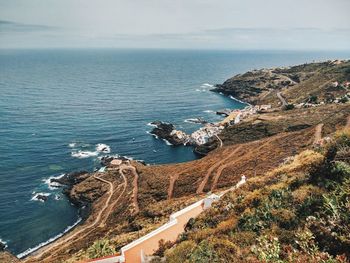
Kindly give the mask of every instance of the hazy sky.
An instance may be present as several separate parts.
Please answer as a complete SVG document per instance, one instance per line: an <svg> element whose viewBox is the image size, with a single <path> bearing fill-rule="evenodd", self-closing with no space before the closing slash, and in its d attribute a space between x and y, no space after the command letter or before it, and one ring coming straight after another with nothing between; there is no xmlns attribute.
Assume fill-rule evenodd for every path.
<svg viewBox="0 0 350 263"><path fill-rule="evenodd" d="M0 0L0 48L12 48L97 47L156 48L192 48L217 49L350 49L350 0Z"/></svg>

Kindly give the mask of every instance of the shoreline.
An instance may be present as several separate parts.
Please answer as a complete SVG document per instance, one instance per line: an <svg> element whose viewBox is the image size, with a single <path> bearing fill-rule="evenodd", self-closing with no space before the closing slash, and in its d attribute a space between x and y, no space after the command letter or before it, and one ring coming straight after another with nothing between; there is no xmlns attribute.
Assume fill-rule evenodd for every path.
<svg viewBox="0 0 350 263"><path fill-rule="evenodd" d="M62 237L63 237L75 229L75 227L79 225L80 223L84 223L83 219L80 216L77 221L74 224L67 227L66 227L64 231L51 238L46 241L43 242L32 248L29 248L23 252L20 253L15 256L20 259L24 259L29 256L33 255L41 249L45 247L49 247L49 245L56 241Z"/></svg>

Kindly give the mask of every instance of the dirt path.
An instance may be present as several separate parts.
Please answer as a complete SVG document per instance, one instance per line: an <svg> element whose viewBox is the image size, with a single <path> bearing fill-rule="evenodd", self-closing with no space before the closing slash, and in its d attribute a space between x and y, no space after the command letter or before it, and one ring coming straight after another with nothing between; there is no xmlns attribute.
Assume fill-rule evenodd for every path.
<svg viewBox="0 0 350 263"><path fill-rule="evenodd" d="M257 145L257 148L256 148L245 153L241 156L238 158L233 159L231 162L224 164L220 165L213 180L212 186L211 187L211 191L215 190L217 186L217 184L224 169L235 164L238 161L245 156L248 155L252 154L253 152L258 150L264 147L271 142L267 141L260 145L261 146ZM229 156L229 157L224 160L226 160L233 157L238 151L242 149L242 146L238 146ZM275 138L278 138L282 137L285 135L280 135Z"/></svg>
<svg viewBox="0 0 350 263"><path fill-rule="evenodd" d="M229 156L225 158L220 161L219 161L210 167L206 174L206 175L201 182L196 191L197 194L199 194L203 193L204 188L208 181L211 174L215 169L221 165L230 158L231 158L231 153Z"/></svg>
<svg viewBox="0 0 350 263"><path fill-rule="evenodd" d="M223 145L223 143L221 139L218 135L213 135L219 140L220 146L219 145L220 149Z"/></svg>
<svg viewBox="0 0 350 263"><path fill-rule="evenodd" d="M211 191L215 190L217 186L217 184L223 170L227 167L232 165L233 164L237 161L237 158L233 160L233 161L223 165L219 166L215 176L213 180L212 186L211 187ZM234 156L241 148L241 146L238 146L229 156L229 158L234 157Z"/></svg>
<svg viewBox="0 0 350 263"><path fill-rule="evenodd" d="M136 214L139 212L138 197L138 180L139 176L137 172L135 167L130 165L121 165L120 169L121 173L125 176L123 173L123 170L131 170L134 176L133 183L133 196L132 194L133 203L135 211L135 215Z"/></svg>
<svg viewBox="0 0 350 263"><path fill-rule="evenodd" d="M122 196L123 196L127 187L127 180L125 176L121 171L120 173L122 176L124 182L123 183L123 189L122 191L114 202L110 205L108 210L107 211L106 215L100 224L99 227L105 227L106 222L113 209L114 209L117 204ZM117 189L115 190L118 190L120 185L119 185Z"/></svg>
<svg viewBox="0 0 350 263"><path fill-rule="evenodd" d="M113 183L95 175L93 175L93 178L102 182L109 184L110 187L108 191L109 195L103 207L100 211L95 220L90 224L83 227L78 231L75 232L70 235L64 236L59 242L55 242L50 246L49 244L44 250L39 253L29 257L23 262L34 260L36 260L42 257L43 255L52 251L56 252L56 251L61 249L72 244L66 243L75 238L74 241L75 241L79 240L89 234L88 230L93 227L97 225L101 220L102 215L109 205L109 203L114 192L114 188ZM45 258L45 260L50 260L50 255L49 257Z"/></svg>
<svg viewBox="0 0 350 263"><path fill-rule="evenodd" d="M318 144L322 138L322 129L324 125L323 123L319 124L318 124L315 129L314 140L313 144Z"/></svg>
<svg viewBox="0 0 350 263"><path fill-rule="evenodd" d="M277 96L280 101L281 101L282 105L282 107L284 107L288 105L288 104L281 94L281 92L277 92Z"/></svg>
<svg viewBox="0 0 350 263"><path fill-rule="evenodd" d="M178 173L176 173L172 175L170 175L170 177L168 191L167 199L169 200L172 199L173 195L174 186L176 181L179 177L182 173L183 174L192 169L192 167L190 168L188 168Z"/></svg>

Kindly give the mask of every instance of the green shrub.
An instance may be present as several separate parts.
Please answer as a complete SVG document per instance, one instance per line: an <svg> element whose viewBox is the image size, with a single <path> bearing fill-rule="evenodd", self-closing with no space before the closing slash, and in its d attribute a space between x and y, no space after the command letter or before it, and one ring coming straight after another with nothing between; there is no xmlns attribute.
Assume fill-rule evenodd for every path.
<svg viewBox="0 0 350 263"><path fill-rule="evenodd" d="M295 108L294 104L288 104L284 106L284 110L291 110Z"/></svg>
<svg viewBox="0 0 350 263"><path fill-rule="evenodd" d="M94 242L92 246L90 246L87 250L89 258L94 259L92 258L97 258L115 254L116 253L115 248L111 245L109 240L103 239L102 239Z"/></svg>
<svg viewBox="0 0 350 263"><path fill-rule="evenodd" d="M177 245L173 248L166 251L165 253L166 259L166 263L173 263L184 262L182 263L188 262L189 258L193 251L196 246L196 243L192 241L184 241Z"/></svg>
<svg viewBox="0 0 350 263"><path fill-rule="evenodd" d="M214 246L208 240L204 240L195 248L190 256L189 262L192 263L209 263L220 262L220 260L219 256L216 252Z"/></svg>
<svg viewBox="0 0 350 263"><path fill-rule="evenodd" d="M258 259L264 262L284 262L280 259L281 247L278 238L269 236L262 236L257 239L257 244L254 248L253 246L252 252L257 255Z"/></svg>

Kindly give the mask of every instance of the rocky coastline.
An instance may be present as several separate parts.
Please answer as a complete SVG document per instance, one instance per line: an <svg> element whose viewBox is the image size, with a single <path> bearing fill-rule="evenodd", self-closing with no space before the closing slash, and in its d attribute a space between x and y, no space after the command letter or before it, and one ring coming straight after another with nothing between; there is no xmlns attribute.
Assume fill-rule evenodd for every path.
<svg viewBox="0 0 350 263"><path fill-rule="evenodd" d="M66 174L63 176L59 178L54 178L50 179L50 183L56 183L63 188L62 193L67 196L68 200L74 205L78 208L78 212L80 217L84 220L90 215L92 202L91 201L86 199L82 196L74 195L72 190L74 186L82 182L91 176L91 173L90 173L86 171L79 171L77 172L73 172Z"/></svg>
<svg viewBox="0 0 350 263"><path fill-rule="evenodd" d="M290 68L286 69L290 74L285 78L281 69L255 71L233 77L238 79L245 75L248 79L254 76L260 80L248 80L244 85L239 80L229 81L215 87L214 92L220 92L228 96L234 96L241 100L254 104L236 112L233 110L217 111L226 117L223 121L214 124L199 120L203 126L199 130L190 135L176 129L174 124L158 121L150 123L154 128L150 133L155 136L166 141L175 146L186 145L194 147L194 152L202 156L208 155L212 150L219 149L205 158L197 160L192 164L185 164L167 165L155 167L149 166L143 166L138 162L131 163L140 177L133 177L132 168L125 169L125 174L130 183L125 185L128 189L129 198L125 195L120 196L126 200L120 205L121 209L117 210L109 222L110 226L118 225L122 221L114 222L115 218L127 217L125 225L134 224L138 232L140 224L134 222L144 216L149 220L155 216L148 216L160 212L158 205L153 211L149 211L150 203L156 204L162 201L166 202L166 206L171 206L170 199L165 201L166 197L179 198L196 192L198 179L210 169L213 161L226 165L232 160L232 166L220 171L223 175L218 187L225 187L231 185L235 175L247 172L261 174L276 166L293 153L308 145L313 134L312 128L317 122L315 117L322 113L326 116L330 115L329 111L334 112L333 107L344 107L340 111L344 116L338 116L335 123L343 125L345 116L349 110L343 105L323 105L313 112L303 108L294 114L281 108L276 94L276 90L289 89L304 80L304 75L291 72ZM78 207L85 214L84 218L95 215L91 211L91 207L98 203L98 199L106 192L98 180L88 180L95 174L82 171L68 174L50 181L63 185L63 191L72 203ZM115 168L129 159L122 157L105 156L101 160L102 165L112 169L105 175L111 180L121 177L115 176L122 171ZM130 209L131 213L127 215L126 208L136 199L140 204L141 212L136 216L134 208ZM335 126L328 116L325 125L327 133L333 132ZM169 175L169 185L173 182L173 193L163 192L168 186L168 180L164 180ZM301 122L293 117L302 112L305 119ZM116 227L117 231L123 234L130 232L129 228L121 229ZM252 161L253 156L269 156L260 160ZM269 137L278 136L278 132L283 134L270 142ZM88 191L95 191L93 198L88 197ZM242 158L233 153L237 150L242 152ZM222 140L228 148L218 149L222 146ZM227 154L227 149L231 150L232 156ZM312 114L315 118L305 118ZM261 139L261 147L256 147ZM79 186L79 191L75 191L75 186ZM119 248L119 238L115 238ZM283 147L286 143L290 147ZM170 177L175 174L179 177ZM85 180L89 181L83 186ZM309 96L304 94L304 99ZM92 239L87 238L90 243ZM242 88L237 87L242 84ZM293 98L293 102L298 100ZM250 155L251 151L255 155ZM211 189L206 187L206 191ZM118 185L122 183L118 181Z"/></svg>

